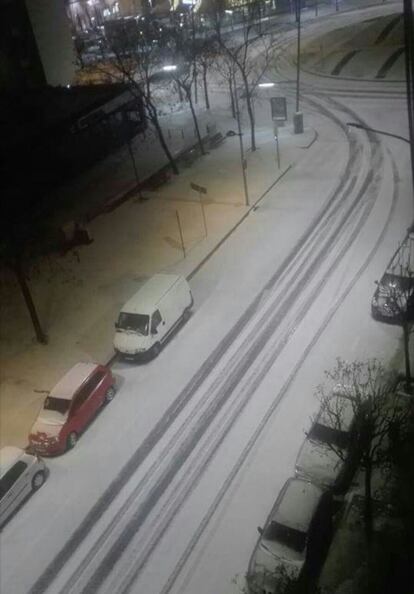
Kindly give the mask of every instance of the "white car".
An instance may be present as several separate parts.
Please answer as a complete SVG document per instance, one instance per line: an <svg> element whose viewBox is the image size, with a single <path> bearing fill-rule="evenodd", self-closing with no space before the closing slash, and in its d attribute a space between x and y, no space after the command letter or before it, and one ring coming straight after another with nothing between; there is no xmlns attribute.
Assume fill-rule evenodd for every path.
<svg viewBox="0 0 414 594"><path fill-rule="evenodd" d="M312 425L298 454L295 466L296 476L309 480L323 487L328 487L336 485L344 478L344 474L351 461L350 452L354 435L354 411L350 400L340 394L333 394L329 402L329 413L322 407ZM340 425L337 420L340 419Z"/></svg>
<svg viewBox="0 0 414 594"><path fill-rule="evenodd" d="M19 448L8 446L0 449L0 525L2 525L13 513L26 498L29 494L37 490L42 486L46 479L47 472L45 464L39 457L27 453Z"/></svg>
<svg viewBox="0 0 414 594"><path fill-rule="evenodd" d="M332 533L333 498L330 492L323 492L320 487L302 479L290 478L283 487L263 528L259 528L260 537L250 560L247 575L248 588L250 593L275 594L278 580L285 576L293 580L304 579L323 562L324 553L329 545Z"/></svg>

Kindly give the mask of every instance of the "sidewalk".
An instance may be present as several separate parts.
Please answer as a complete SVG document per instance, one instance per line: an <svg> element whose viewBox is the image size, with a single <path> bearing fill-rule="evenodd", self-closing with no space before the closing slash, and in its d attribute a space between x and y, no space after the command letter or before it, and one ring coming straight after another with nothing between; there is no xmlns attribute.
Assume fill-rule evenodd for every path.
<svg viewBox="0 0 414 594"><path fill-rule="evenodd" d="M226 138L223 144L197 161L155 192L145 191L146 200L142 202L135 196L110 213L100 215L88 225L94 242L66 255L43 262L30 283L41 321L49 338L49 345L41 346L34 341L32 328L20 295L10 279L3 297L0 343L2 362L0 401L0 445L26 446L28 432L46 394L65 371L79 360L107 362L113 354L113 325L122 304L153 274L161 271L190 275L249 211L244 198L237 137ZM311 127L302 135L294 136L288 127L281 129L282 162L280 172L276 165L274 139L270 127L259 127L257 131L258 150L254 153L247 152L250 207L275 183L268 196L283 201L283 194L277 181L293 164L306 157L308 150L315 150L316 141L305 149L317 136ZM205 238L199 195L190 188L190 181L208 188L203 200L208 233ZM232 123L220 110L217 115L221 130L234 129ZM186 253L184 259L177 223L177 212L182 226ZM119 160L119 171L127 164ZM122 181L120 174L116 179Z"/></svg>

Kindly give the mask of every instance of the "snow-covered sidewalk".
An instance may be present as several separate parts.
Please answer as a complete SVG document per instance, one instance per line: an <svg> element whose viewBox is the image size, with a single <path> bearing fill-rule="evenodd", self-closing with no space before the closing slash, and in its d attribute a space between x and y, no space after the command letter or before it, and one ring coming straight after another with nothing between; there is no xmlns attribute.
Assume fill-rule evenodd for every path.
<svg viewBox="0 0 414 594"><path fill-rule="evenodd" d="M182 169L181 174L155 192L145 191L146 201L140 201L136 195L111 213L100 215L91 222L89 228L94 243L43 262L31 280L31 287L42 324L49 338L49 344L43 347L34 341L32 328L20 294L11 280L3 287L1 333L2 371L0 397L0 444L26 446L28 432L46 393L68 368L80 360L108 361L113 354L112 342L113 325L120 307L148 277L159 271L177 272L188 277L240 222L271 185L274 191L280 187L280 199L283 203L283 177L293 165L318 148L314 127L321 122L310 122L304 134L295 136L289 126L280 129L281 169L277 167L273 132L269 117L269 125L260 125L257 131L258 149L255 153L247 152L249 198L250 206L245 205L237 136L226 138L223 144L195 162L190 168ZM217 129L223 132L236 127L224 109L216 112ZM192 181L207 188L207 194L202 197L208 233L205 237L200 197L189 187ZM182 226L186 258L183 253L177 221L177 215ZM103 176L101 164L101 185L112 183L112 174ZM120 168L130 166L118 157ZM142 157L150 160L151 154L147 151ZM86 182L82 191L87 192Z"/></svg>

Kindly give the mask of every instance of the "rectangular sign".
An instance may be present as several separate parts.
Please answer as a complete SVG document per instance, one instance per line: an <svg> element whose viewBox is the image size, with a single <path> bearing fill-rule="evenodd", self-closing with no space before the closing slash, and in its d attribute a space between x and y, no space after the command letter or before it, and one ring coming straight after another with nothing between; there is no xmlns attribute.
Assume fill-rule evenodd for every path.
<svg viewBox="0 0 414 594"><path fill-rule="evenodd" d="M271 111L272 119L275 120L275 119L280 120L287 121L287 112L286 97L270 97L271 107Z"/></svg>
<svg viewBox="0 0 414 594"><path fill-rule="evenodd" d="M191 182L190 185L192 189L200 193L207 194L207 190L205 187L197 185L197 184Z"/></svg>

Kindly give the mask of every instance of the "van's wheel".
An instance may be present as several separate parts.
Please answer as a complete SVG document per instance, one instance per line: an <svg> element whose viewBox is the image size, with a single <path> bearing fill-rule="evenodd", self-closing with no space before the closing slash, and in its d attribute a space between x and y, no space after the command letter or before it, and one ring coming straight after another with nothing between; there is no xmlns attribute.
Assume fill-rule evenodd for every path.
<svg viewBox="0 0 414 594"><path fill-rule="evenodd" d="M185 324L190 318L191 316L191 311L190 309L186 309L183 314L183 320Z"/></svg>
<svg viewBox="0 0 414 594"><path fill-rule="evenodd" d="M115 387L113 386L111 386L107 391L104 398L104 403L108 403L112 401L115 396L116 392Z"/></svg>
<svg viewBox="0 0 414 594"><path fill-rule="evenodd" d="M67 446L67 450L73 449L75 446L78 440L78 436L76 432L71 432L68 437L67 440L66 444Z"/></svg>
<svg viewBox="0 0 414 594"><path fill-rule="evenodd" d="M154 358L155 358L160 354L161 350L161 346L159 342L158 342L154 344L151 350L151 357Z"/></svg>
<svg viewBox="0 0 414 594"><path fill-rule="evenodd" d="M36 491L44 484L45 480L45 475L44 471L40 471L36 472L32 479L31 483L32 491Z"/></svg>

